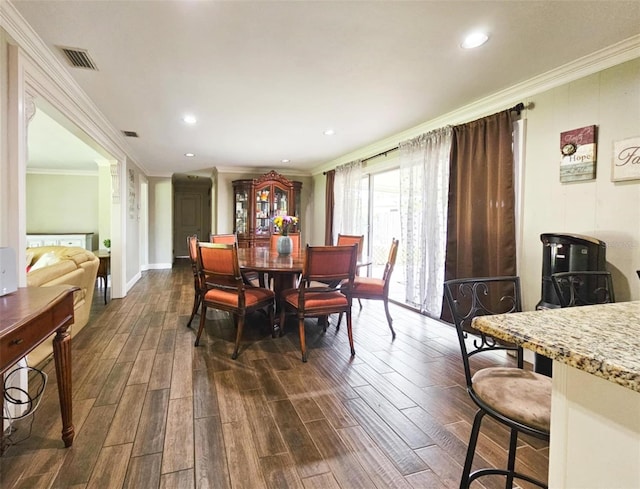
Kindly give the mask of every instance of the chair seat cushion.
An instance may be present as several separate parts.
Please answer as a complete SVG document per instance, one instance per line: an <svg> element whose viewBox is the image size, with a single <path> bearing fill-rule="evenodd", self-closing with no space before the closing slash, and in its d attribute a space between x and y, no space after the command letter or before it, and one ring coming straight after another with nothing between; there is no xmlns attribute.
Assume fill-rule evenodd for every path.
<svg viewBox="0 0 640 489"><path fill-rule="evenodd" d="M382 279L367 277L356 277L354 281L353 288L353 292L354 296L382 296L384 292L384 282Z"/></svg>
<svg viewBox="0 0 640 489"><path fill-rule="evenodd" d="M347 306L348 302L345 295L337 291L333 292L311 292L305 294L305 300L304 309L307 311L311 311L315 308L337 307L338 308ZM283 292L283 300L294 308L298 309L300 308L299 299L299 294L298 289L291 289Z"/></svg>
<svg viewBox="0 0 640 489"><path fill-rule="evenodd" d="M204 296L204 300L208 302L214 302L233 307L238 307L238 301L239 295L235 292L216 289L209 289ZM263 288L245 288L245 307L251 307L274 298L274 294L271 290Z"/></svg>
<svg viewBox="0 0 640 489"><path fill-rule="evenodd" d="M550 421L552 381L549 377L533 372L511 367L492 367L478 370L472 378L473 392L489 407L508 418L528 426L544 431L549 432Z"/></svg>

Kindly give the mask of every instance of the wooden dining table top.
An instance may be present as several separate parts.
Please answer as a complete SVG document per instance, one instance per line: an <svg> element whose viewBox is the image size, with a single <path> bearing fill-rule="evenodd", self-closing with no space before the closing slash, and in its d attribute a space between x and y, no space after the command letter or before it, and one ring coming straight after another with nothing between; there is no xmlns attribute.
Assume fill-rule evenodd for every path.
<svg viewBox="0 0 640 489"><path fill-rule="evenodd" d="M268 272L302 273L305 257L305 250L303 249L288 255L280 255L276 250L272 250L268 247L255 247L251 248L238 248L238 257L240 268Z"/></svg>

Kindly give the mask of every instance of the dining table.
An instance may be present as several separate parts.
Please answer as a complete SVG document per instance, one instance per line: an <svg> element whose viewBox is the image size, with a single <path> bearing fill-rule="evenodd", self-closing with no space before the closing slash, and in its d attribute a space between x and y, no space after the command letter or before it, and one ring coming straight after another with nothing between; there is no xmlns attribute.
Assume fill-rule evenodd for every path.
<svg viewBox="0 0 640 489"><path fill-rule="evenodd" d="M250 247L246 248L238 248L238 254L239 266L244 271L254 271L260 273L268 273L273 279L273 289L278 299L284 290L295 287L298 276L302 273L305 259L305 248L302 248L289 254L280 254L275 250L268 247ZM370 266L373 261L368 257L357 262L357 269Z"/></svg>
<svg viewBox="0 0 640 489"><path fill-rule="evenodd" d="M266 274L272 280L271 284L276 298L276 327L280 328L279 321L279 314L283 292L287 290L295 287L299 276L302 274L306 255L305 248L302 248L289 254L279 254L277 250L265 247L238 248L238 259L240 268L244 272L256 272L260 274ZM358 261L357 268L368 266L372 261L368 258Z"/></svg>
<svg viewBox="0 0 640 489"><path fill-rule="evenodd" d="M305 256L305 250L301 249L288 254L280 254L275 250L273 250L268 247L250 247L248 248L239 248L238 253L239 267L244 271L254 271L261 274L268 274L273 280L273 289L277 300L281 297L282 292L287 289L295 287L297 277L302 273Z"/></svg>

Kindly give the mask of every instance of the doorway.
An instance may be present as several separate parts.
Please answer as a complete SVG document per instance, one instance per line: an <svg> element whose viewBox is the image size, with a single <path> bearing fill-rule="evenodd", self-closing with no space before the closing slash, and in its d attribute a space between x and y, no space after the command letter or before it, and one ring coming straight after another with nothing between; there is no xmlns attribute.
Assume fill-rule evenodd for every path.
<svg viewBox="0 0 640 489"><path fill-rule="evenodd" d="M188 236L197 235L199 240L208 242L211 231L211 199L212 183L210 178L190 175L174 176L172 180L174 192L174 206L173 210L174 220L173 246L174 258L185 258L189 256L186 240Z"/></svg>

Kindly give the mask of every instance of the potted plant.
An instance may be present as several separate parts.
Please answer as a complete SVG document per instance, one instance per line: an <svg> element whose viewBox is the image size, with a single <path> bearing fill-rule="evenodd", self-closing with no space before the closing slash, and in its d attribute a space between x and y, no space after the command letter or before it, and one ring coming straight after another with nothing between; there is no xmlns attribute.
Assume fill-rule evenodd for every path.
<svg viewBox="0 0 640 489"><path fill-rule="evenodd" d="M106 249L110 251L111 243L110 239L108 238L104 240L103 243Z"/></svg>

